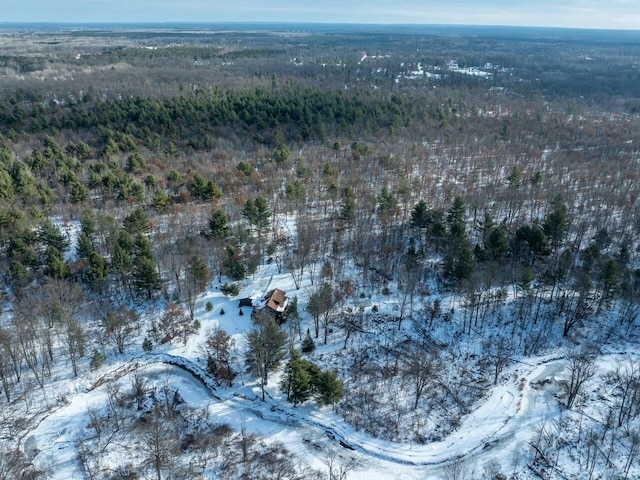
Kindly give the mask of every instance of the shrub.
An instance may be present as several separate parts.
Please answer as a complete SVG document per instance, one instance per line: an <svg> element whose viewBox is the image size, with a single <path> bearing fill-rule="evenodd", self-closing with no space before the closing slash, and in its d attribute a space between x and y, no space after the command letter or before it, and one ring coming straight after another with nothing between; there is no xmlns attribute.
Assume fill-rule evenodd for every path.
<svg viewBox="0 0 640 480"><path fill-rule="evenodd" d="M247 162L241 161L237 164L237 169L242 172L246 176L250 176L253 172L253 167L249 164Z"/></svg>
<svg viewBox="0 0 640 480"><path fill-rule="evenodd" d="M225 283L221 288L222 293L229 296L237 296L239 293L239 288L237 284L233 283Z"/></svg>
<svg viewBox="0 0 640 480"><path fill-rule="evenodd" d="M308 331L306 336L302 342L301 349L303 353L310 353L314 351L315 349L315 343Z"/></svg>
<svg viewBox="0 0 640 480"><path fill-rule="evenodd" d="M146 336L142 344L143 351L147 352L151 352L153 348L153 345L151 340L147 337Z"/></svg>
<svg viewBox="0 0 640 480"><path fill-rule="evenodd" d="M104 355L99 351L100 350L94 349L92 355L90 363L90 366L91 370L96 370L101 367L105 360L105 359Z"/></svg>
<svg viewBox="0 0 640 480"><path fill-rule="evenodd" d="M211 312L213 309L213 305L211 301L209 301L206 303L206 307L205 307L207 312Z"/></svg>

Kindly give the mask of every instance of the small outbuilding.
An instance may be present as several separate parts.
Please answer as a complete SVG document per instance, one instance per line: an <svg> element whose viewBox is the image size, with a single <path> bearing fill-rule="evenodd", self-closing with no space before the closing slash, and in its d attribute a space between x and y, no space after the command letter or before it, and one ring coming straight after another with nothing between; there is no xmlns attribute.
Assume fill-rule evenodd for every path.
<svg viewBox="0 0 640 480"><path fill-rule="evenodd" d="M250 298L243 298L239 300L239 307L253 307L253 300Z"/></svg>

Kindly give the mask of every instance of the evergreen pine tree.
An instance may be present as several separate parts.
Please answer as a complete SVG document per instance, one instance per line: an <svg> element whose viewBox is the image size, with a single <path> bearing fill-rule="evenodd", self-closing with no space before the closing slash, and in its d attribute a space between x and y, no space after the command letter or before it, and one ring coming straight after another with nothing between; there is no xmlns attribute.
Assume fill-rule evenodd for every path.
<svg viewBox="0 0 640 480"><path fill-rule="evenodd" d="M82 231L78 237L76 249L76 254L78 258L85 258L85 259L90 257L94 250L93 246L90 239L89 235Z"/></svg>
<svg viewBox="0 0 640 480"><path fill-rule="evenodd" d="M208 225L211 236L218 239L222 239L226 238L229 234L228 216L224 211L220 209L215 209L211 214L208 221Z"/></svg>
<svg viewBox="0 0 640 480"><path fill-rule="evenodd" d="M508 245L505 230L500 227L493 227L486 236L485 247L486 256L491 260L496 261L503 257L507 251Z"/></svg>
<svg viewBox="0 0 640 480"><path fill-rule="evenodd" d="M145 256L137 256L134 261L134 267L133 276L135 289L140 294L145 294L149 300L152 296L152 295L160 286L160 276L156 270L153 260Z"/></svg>
<svg viewBox="0 0 640 480"><path fill-rule="evenodd" d="M50 277L58 279L62 279L66 278L69 274L69 270L67 265L64 261L60 252L56 248L52 247L48 247L46 253L47 258L46 263L45 274Z"/></svg>
<svg viewBox="0 0 640 480"><path fill-rule="evenodd" d="M97 369L101 367L105 360L105 356L98 350L94 349L92 353L91 359L90 362L90 368L92 371Z"/></svg>
<svg viewBox="0 0 640 480"><path fill-rule="evenodd" d="M248 372L260 380L260 384L262 392L262 399L265 400L265 389L268 379L268 374L272 371L278 368L285 355L284 347L287 339L286 335L268 314L266 318L257 324L247 335L247 350L245 358L245 362Z"/></svg>
<svg viewBox="0 0 640 480"><path fill-rule="evenodd" d="M38 231L38 240L42 242L47 247L55 248L60 254L62 256L70 246L70 242L62 233L58 227L49 220L45 219L40 223Z"/></svg>
<svg viewBox="0 0 640 480"><path fill-rule="evenodd" d="M553 209L545 218L543 225L543 229L550 241L552 248L557 248L565 237L568 229L568 217L567 208L560 197L558 196L553 199L552 204Z"/></svg>
<svg viewBox="0 0 640 480"><path fill-rule="evenodd" d="M449 234L447 240L447 247L444 258L444 263L445 275L454 279L460 281L470 278L474 271L475 266L474 259L474 255L470 243L467 238L464 220L465 210L464 200L460 197L456 197L448 213L447 222L449 225Z"/></svg>
<svg viewBox="0 0 640 480"><path fill-rule="evenodd" d="M339 378L336 372L330 371L323 371L320 377L318 385L318 402L322 405L330 405L335 409L336 404L342 397L344 388L344 384Z"/></svg>
<svg viewBox="0 0 640 480"><path fill-rule="evenodd" d="M255 227L260 238L263 230L269 226L269 220L271 216L267 201L262 197L258 196L255 200L248 199L245 203L242 213L251 226Z"/></svg>
<svg viewBox="0 0 640 480"><path fill-rule="evenodd" d="M522 177L520 169L518 166L513 166L512 170L506 175L505 179L507 183L510 188L518 188L522 186Z"/></svg>
<svg viewBox="0 0 640 480"><path fill-rule="evenodd" d="M147 216L142 209L138 207L132 213L125 217L123 224L124 229L132 236L136 236L142 234L148 233L151 229L151 225Z"/></svg>
<svg viewBox="0 0 640 480"><path fill-rule="evenodd" d="M142 347L144 352L151 352L153 349L153 344L151 340L147 337L145 337L143 343L142 342Z"/></svg>
<svg viewBox="0 0 640 480"><path fill-rule="evenodd" d="M378 203L378 214L384 219L388 219L396 213L397 207L397 201L393 194L385 186L376 198Z"/></svg>
<svg viewBox="0 0 640 480"><path fill-rule="evenodd" d="M340 218L345 221L350 221L355 218L355 214L356 206L353 192L350 187L344 187L342 194L342 203L340 213Z"/></svg>
<svg viewBox="0 0 640 480"><path fill-rule="evenodd" d="M410 224L411 227L418 230L427 229L429 222L428 208L424 200L420 200L415 206L411 213Z"/></svg>
<svg viewBox="0 0 640 480"><path fill-rule="evenodd" d="M315 343L310 334L309 330L307 330L307 332L306 336L302 342L301 349L303 353L310 353L314 351L315 349Z"/></svg>
<svg viewBox="0 0 640 480"><path fill-rule="evenodd" d="M281 385L282 391L287 394L287 400L291 402L294 406L307 400L311 393L311 377L306 366L307 361L300 357L300 353L293 348L290 353L290 357L289 361L286 365L284 374Z"/></svg>
<svg viewBox="0 0 640 480"><path fill-rule="evenodd" d="M107 263L103 256L96 252L92 252L89 258L89 270L87 274L87 279L91 285L95 286L106 280L109 272L109 268Z"/></svg>

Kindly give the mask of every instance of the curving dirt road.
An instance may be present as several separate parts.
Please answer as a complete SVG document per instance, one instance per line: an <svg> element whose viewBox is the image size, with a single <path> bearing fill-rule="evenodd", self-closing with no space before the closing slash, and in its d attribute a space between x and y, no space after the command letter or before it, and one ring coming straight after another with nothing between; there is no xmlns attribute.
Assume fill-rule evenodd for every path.
<svg viewBox="0 0 640 480"><path fill-rule="evenodd" d="M497 458L504 462L506 450L515 450L525 442L537 425L560 414L561 410L554 396L554 377L562 372L565 364L563 358L541 358L532 366L513 368L510 384L495 387L489 397L474 411L463 419L459 428L441 441L425 445L382 441L352 429L337 416L322 410L295 408L270 400L263 402L256 396L242 395L232 390L220 391L200 366L185 358L164 354L149 354L129 361L113 369L91 385L86 392L76 395L69 404L43 417L27 436L22 445L24 452L35 457L36 462L50 463L52 459L68 466L59 470L64 474L53 478L69 478L69 470L74 463L73 438L74 426L79 412L86 411L86 406L104 401L104 386L107 381L121 378L136 368L143 370L154 365L170 373L177 367L197 381L207 391L205 396L216 400L217 416L240 414L244 418L257 418L272 430L276 424L279 436L295 433L296 437L306 443L323 443L317 454L332 444L359 458L361 463L376 469L377 478L383 478L386 471L392 479L399 474L398 467L407 477L423 478L455 460L471 458L484 459ZM258 433L268 433L261 430L267 427L256 426ZM314 450L307 449L305 455Z"/></svg>

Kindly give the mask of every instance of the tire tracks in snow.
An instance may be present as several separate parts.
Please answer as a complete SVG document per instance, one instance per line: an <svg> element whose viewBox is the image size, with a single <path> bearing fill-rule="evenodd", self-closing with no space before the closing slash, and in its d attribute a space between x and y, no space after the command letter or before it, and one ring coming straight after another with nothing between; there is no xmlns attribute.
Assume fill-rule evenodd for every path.
<svg viewBox="0 0 640 480"><path fill-rule="evenodd" d="M259 418L284 425L305 425L323 434L344 448L372 458L401 465L414 466L442 466L471 456L475 456L488 449L507 443L521 431L529 429L536 418L536 406L532 404L540 393L534 385L562 371L565 356L544 357L533 364L527 364L528 370L521 375L496 398L497 390L465 418L469 421L474 415L479 416L466 426L464 418L460 428L441 441L414 447L410 444L381 441L361 433L349 431L351 427L339 424L329 419L320 419L312 413L306 415L295 412L289 407L273 400L262 401L258 396L251 397L229 390L222 396L214 380L196 363L183 357L160 353L149 353L129 360L101 376L84 391L88 393L126 375L140 367L159 363L175 367L187 372L204 386L212 397L233 409L246 411ZM505 414L498 427L483 434L471 445L456 451L456 443L461 434L472 432L476 421L480 427L491 412L489 402L496 401L497 406L501 405L506 395L511 398L505 406ZM63 405L50 411L20 437L19 447L28 435L35 430L52 414L65 406ZM537 412L547 417L555 413L547 407L544 412ZM604 356L619 355L623 352L607 352ZM513 402L517 402L512 412L508 412ZM542 390L543 395L551 395L546 390Z"/></svg>

